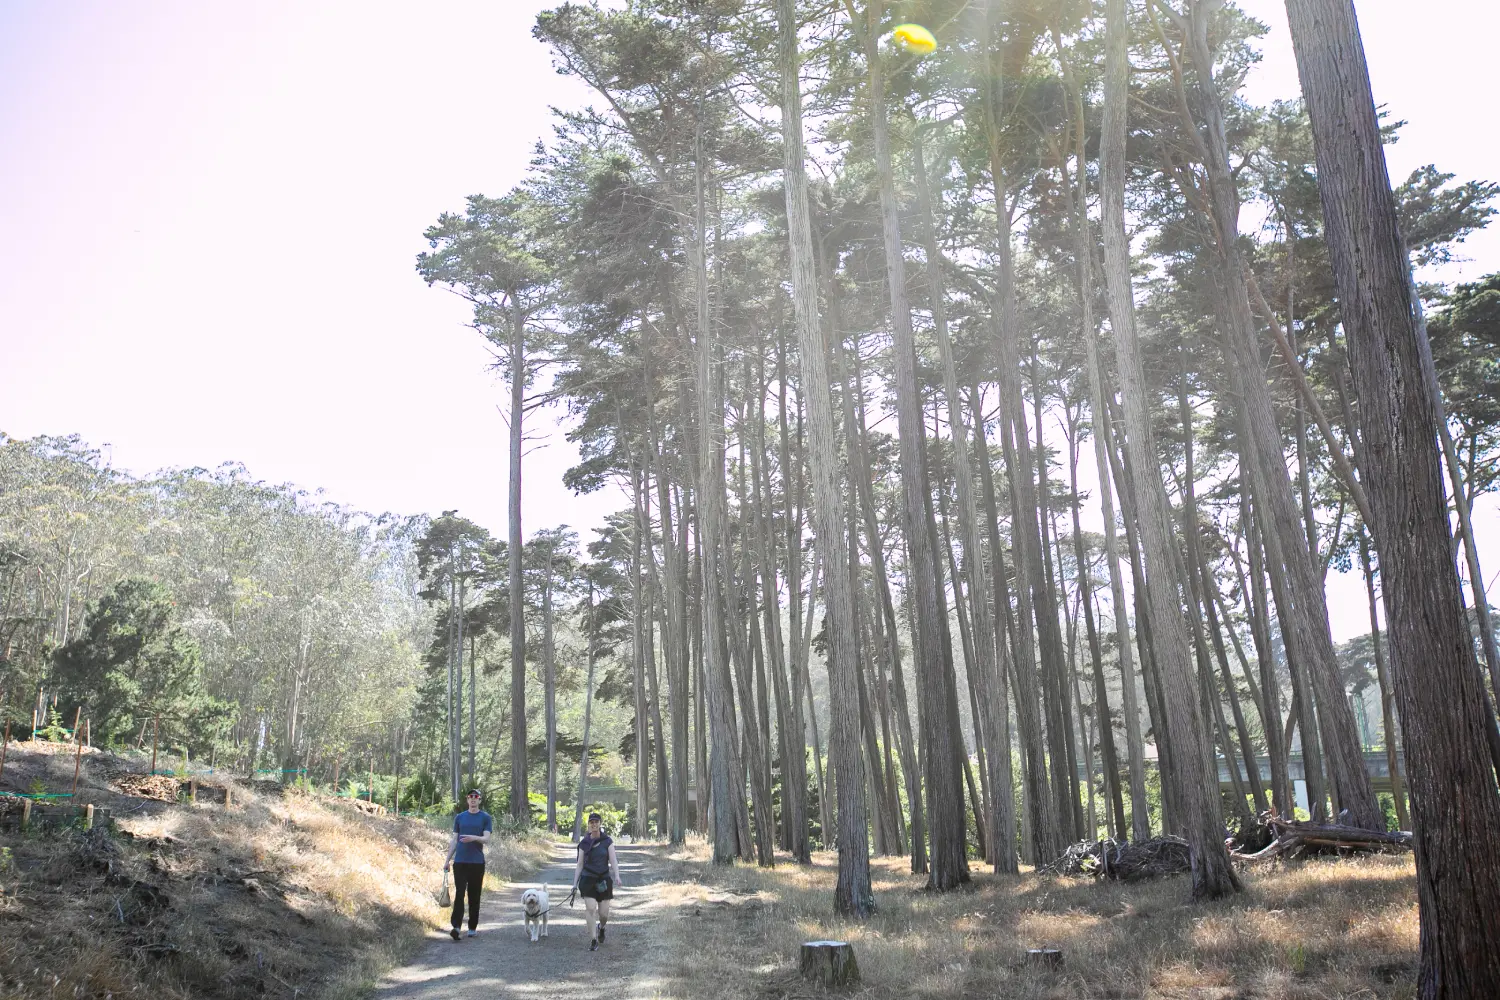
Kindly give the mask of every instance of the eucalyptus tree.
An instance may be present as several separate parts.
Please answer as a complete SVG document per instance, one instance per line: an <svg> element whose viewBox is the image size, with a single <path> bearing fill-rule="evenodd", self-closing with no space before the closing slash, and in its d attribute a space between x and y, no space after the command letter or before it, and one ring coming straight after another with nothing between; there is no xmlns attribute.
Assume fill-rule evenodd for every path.
<svg viewBox="0 0 1500 1000"><path fill-rule="evenodd" d="M1494 856L1500 848L1500 795L1487 762L1484 697L1451 553L1451 537L1434 434L1442 406L1433 391L1432 362L1385 162L1378 119L1354 8L1350 0L1288 0L1288 12L1300 77L1315 136L1318 180L1357 396L1377 548L1381 557L1397 696L1401 707L1417 841L1420 947L1419 994L1425 997L1466 997L1500 993L1500 953L1487 946L1488 928L1500 903L1500 868L1469 864L1469 858Z"/></svg>
<svg viewBox="0 0 1500 1000"><path fill-rule="evenodd" d="M554 276L544 248L549 221L536 200L520 189L498 199L477 195L470 196L465 214L445 213L424 234L432 250L418 255L417 270L429 284L441 284L459 293L474 306L473 325L497 349L496 366L509 384L509 568L512 718L510 810L513 818L521 821L529 817L526 750L525 645L523 589L522 470L526 391L547 351L546 332L533 321L550 303Z"/></svg>

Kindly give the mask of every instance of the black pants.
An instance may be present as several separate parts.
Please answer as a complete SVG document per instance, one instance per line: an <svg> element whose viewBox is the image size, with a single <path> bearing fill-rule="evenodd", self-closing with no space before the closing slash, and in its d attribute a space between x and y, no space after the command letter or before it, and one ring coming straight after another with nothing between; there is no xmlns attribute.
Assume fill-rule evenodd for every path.
<svg viewBox="0 0 1500 1000"><path fill-rule="evenodd" d="M468 926L471 931L477 929L481 893L485 870L485 863L467 863L453 862L452 869L455 883L451 916L451 926L456 930L462 925L465 911L465 897L466 891L468 896Z"/></svg>

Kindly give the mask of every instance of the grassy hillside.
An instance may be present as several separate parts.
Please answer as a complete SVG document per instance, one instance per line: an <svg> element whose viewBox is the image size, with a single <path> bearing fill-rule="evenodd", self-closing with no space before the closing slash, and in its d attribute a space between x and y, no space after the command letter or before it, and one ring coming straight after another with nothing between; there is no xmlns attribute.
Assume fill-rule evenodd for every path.
<svg viewBox="0 0 1500 1000"><path fill-rule="evenodd" d="M23 834L13 823L20 801L6 791L70 788L75 760L71 747L38 743L12 744L0 787L0 998L146 996L169 998L342 997L355 995L383 971L411 954L426 933L446 919L434 902L446 840L445 832L422 819L367 815L346 803L209 776L192 804L175 778L143 774L149 763L95 752L84 756L78 800L113 810L113 829L33 828ZM521 874L547 858L541 840L503 840L489 849L489 872L498 882Z"/></svg>

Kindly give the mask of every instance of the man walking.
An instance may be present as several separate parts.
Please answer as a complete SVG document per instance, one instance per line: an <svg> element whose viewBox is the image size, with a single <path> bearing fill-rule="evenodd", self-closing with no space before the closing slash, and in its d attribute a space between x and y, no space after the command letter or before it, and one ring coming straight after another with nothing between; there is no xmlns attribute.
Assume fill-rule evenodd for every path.
<svg viewBox="0 0 1500 1000"><path fill-rule="evenodd" d="M453 835L443 871L452 870L455 882L450 935L455 942L460 940L460 927L464 918L466 893L468 900L468 937L474 937L477 930L481 894L485 870L484 845L490 841L494 825L491 816L480 809L481 795L479 789L471 789L467 797L467 810L456 814L453 825Z"/></svg>

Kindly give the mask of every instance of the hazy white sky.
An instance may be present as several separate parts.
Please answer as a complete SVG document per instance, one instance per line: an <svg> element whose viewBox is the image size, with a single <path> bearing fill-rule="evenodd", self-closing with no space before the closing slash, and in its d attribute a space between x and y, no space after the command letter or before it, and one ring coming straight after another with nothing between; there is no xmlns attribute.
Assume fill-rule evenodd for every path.
<svg viewBox="0 0 1500 1000"><path fill-rule="evenodd" d="M549 134L548 104L577 105L587 98L577 84L553 73L547 52L529 36L538 0L371 5L348 2L167 2L37 4L0 0L0 429L18 437L76 432L94 444L110 443L114 464L135 471L242 460L258 478L325 489L329 498L371 511L432 512L454 507L503 535L506 497L503 397L463 302L422 283L412 268L424 227L471 192L501 193L521 178L536 140ZM1390 154L1394 178L1430 161L1465 178L1500 176L1494 133L1476 125L1474 111L1490 88L1500 12L1488 2L1452 0L1419 8L1389 0L1358 2L1378 100L1410 123ZM575 498L558 481L575 453L558 435L527 459L526 532L564 522L586 529L621 502L618 495ZM1251 96L1295 96L1296 78L1280 0L1244 0L1243 7L1274 26ZM1452 279L1500 270L1500 232L1476 238ZM1334 624L1341 637L1365 630L1357 607Z"/></svg>

